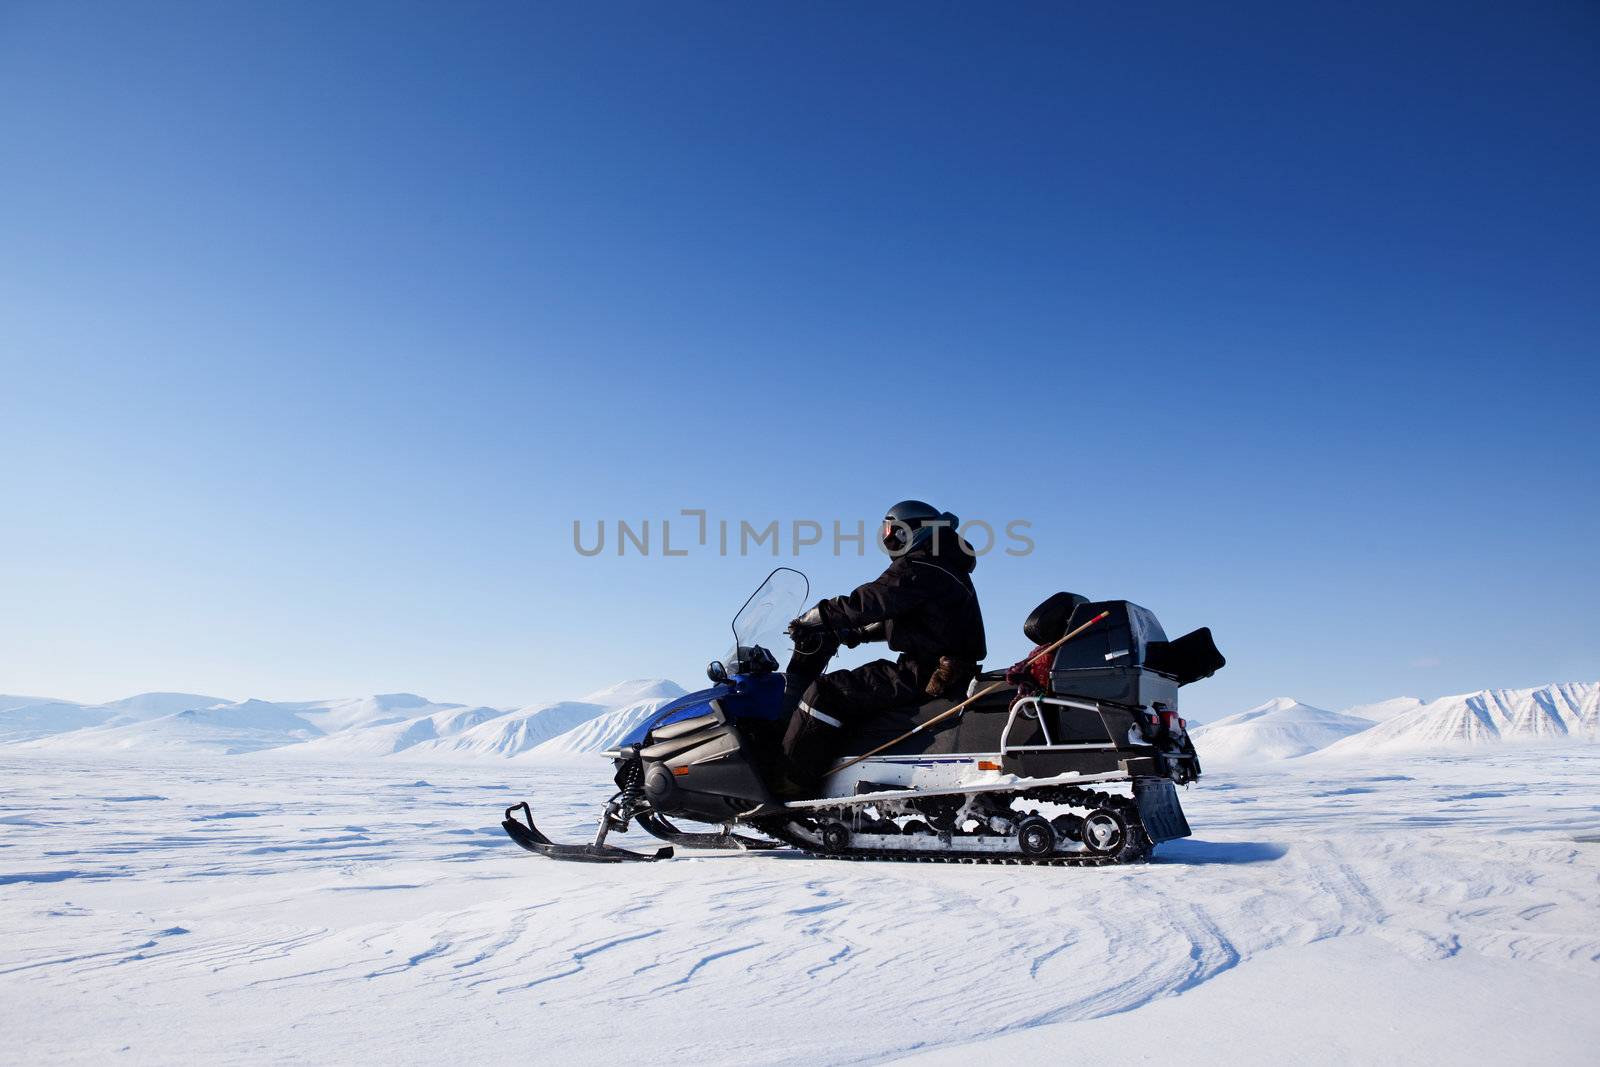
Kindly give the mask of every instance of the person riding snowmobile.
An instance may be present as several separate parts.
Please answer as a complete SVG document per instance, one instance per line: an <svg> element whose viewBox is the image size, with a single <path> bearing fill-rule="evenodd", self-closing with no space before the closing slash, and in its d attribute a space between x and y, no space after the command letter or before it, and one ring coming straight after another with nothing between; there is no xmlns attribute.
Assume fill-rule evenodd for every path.
<svg viewBox="0 0 1600 1067"><path fill-rule="evenodd" d="M776 793L791 797L814 792L847 727L884 710L915 705L940 697L959 699L987 653L982 616L972 578L977 553L958 533L959 518L918 500L905 500L888 509L879 537L892 562L878 578L843 596L824 599L789 625L796 648L786 671L785 700L790 711L773 788ZM898 659L879 659L852 669L822 673L838 648L885 640Z"/></svg>

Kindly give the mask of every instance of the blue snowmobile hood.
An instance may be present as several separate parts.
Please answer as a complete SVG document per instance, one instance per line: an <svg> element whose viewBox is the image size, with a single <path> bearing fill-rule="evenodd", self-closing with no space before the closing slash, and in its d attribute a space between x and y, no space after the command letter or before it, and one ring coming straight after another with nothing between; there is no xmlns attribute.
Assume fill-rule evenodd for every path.
<svg viewBox="0 0 1600 1067"><path fill-rule="evenodd" d="M661 726L711 713L711 701L716 700L730 721L753 719L775 720L782 714L784 677L781 673L736 674L725 683L679 697L661 708L657 713L634 728L615 747L620 748L644 743L651 730Z"/></svg>

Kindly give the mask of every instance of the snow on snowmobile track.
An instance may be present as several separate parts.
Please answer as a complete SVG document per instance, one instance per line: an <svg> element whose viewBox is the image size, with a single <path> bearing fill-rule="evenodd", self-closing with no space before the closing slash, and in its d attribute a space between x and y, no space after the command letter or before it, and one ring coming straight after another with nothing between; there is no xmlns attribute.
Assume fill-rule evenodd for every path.
<svg viewBox="0 0 1600 1067"><path fill-rule="evenodd" d="M0 1024L15 1062L373 1062L612 1062L635 1055L723 1063L864 1063L928 1053L971 1060L990 1041L997 1054L1047 1060L1110 1029L1153 1056L1180 1047L1186 1060L1221 1059L1228 1035L1259 1029L1264 988L1297 988L1299 1011L1331 1013L1347 1002L1339 985L1405 989L1407 1017L1442 1021L1436 1051L1496 1049L1497 1032L1514 1033L1524 1056L1588 1054L1600 1031L1590 1007L1600 983L1600 845L1579 840L1600 831L1600 751L1570 750L1213 772L1183 795L1197 838L1165 843L1147 864L1085 869L815 861L791 850L686 854L671 863L598 867L547 862L515 848L495 823L500 796L529 795L554 836L583 840L608 789L590 766L337 764L257 757L167 762L0 755ZM1398 1021L1346 1022L1340 1044L1296 1048L1302 1062L1391 1059ZM654 839L630 833L619 844L650 847Z"/></svg>

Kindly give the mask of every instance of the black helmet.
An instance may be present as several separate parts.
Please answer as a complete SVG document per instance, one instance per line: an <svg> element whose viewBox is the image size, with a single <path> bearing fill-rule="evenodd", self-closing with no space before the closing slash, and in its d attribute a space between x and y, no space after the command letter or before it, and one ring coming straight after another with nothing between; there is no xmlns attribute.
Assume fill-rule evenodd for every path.
<svg viewBox="0 0 1600 1067"><path fill-rule="evenodd" d="M903 500L893 505L887 510L880 532L880 540L885 550L891 555L897 556L930 540L938 528L945 525L955 527L959 521L954 515L940 511L925 502L917 500ZM940 526L925 526L924 524L938 520Z"/></svg>

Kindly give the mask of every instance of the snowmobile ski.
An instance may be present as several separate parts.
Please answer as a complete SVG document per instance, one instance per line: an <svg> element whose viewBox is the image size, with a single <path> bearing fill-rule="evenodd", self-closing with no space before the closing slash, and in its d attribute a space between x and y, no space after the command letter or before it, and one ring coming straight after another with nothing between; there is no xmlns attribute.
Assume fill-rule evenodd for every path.
<svg viewBox="0 0 1600 1067"><path fill-rule="evenodd" d="M635 818L640 827L653 836L680 847L710 850L749 851L769 850L783 847L780 843L733 833L730 828L714 833L683 831L659 813L638 813Z"/></svg>
<svg viewBox="0 0 1600 1067"><path fill-rule="evenodd" d="M670 859L675 851L670 846L659 848L653 856L599 843L587 845L561 844L550 841L534 824L529 806L525 801L507 808L501 825L512 840L528 851L559 860L604 863L638 861L646 862ZM518 821L514 815L520 808L524 821Z"/></svg>

